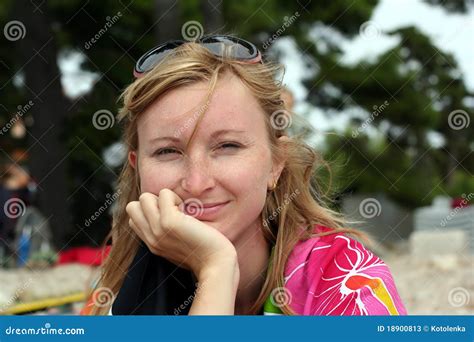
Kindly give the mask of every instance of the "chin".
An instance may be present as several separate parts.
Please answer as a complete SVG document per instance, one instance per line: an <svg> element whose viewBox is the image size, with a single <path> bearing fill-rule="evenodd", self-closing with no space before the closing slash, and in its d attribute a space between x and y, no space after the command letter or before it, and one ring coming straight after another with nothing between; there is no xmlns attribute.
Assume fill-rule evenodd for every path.
<svg viewBox="0 0 474 342"><path fill-rule="evenodd" d="M217 221L207 221L203 220L204 223L214 228L224 235L227 239L231 241L233 244L237 237L234 230L232 230L230 226L228 224Z"/></svg>

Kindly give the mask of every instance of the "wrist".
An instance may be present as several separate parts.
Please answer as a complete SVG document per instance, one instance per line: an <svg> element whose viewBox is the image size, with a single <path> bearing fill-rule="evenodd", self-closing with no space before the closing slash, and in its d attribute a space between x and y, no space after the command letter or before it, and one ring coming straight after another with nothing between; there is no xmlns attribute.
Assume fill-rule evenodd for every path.
<svg viewBox="0 0 474 342"><path fill-rule="evenodd" d="M219 257L214 261L201 269L199 273L196 276L200 284L210 281L217 280L221 282L227 279L231 282L233 286L237 289L240 278L240 273L238 261L236 253L235 255L231 254L227 254L223 256Z"/></svg>

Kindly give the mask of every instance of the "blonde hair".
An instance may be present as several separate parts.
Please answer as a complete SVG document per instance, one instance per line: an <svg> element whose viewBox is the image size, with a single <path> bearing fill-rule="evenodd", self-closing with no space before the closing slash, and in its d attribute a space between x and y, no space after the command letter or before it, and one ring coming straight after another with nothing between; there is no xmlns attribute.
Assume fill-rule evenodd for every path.
<svg viewBox="0 0 474 342"><path fill-rule="evenodd" d="M362 234L352 229L345 228L345 222L341 215L331 210L324 204L325 196L319 188L314 176L315 169L325 164L319 154L299 137L295 136L282 143L277 139L288 133L273 123L274 113L288 113L281 98L282 84L276 79L283 69L280 65L268 63L244 64L235 60L216 57L201 45L194 43L186 43L176 49L151 70L128 86L122 94L123 105L117 118L124 123L123 139L129 151L138 149L137 120L149 105L169 90L199 81L209 82L209 99L214 89L219 76L224 72L231 72L240 78L256 98L264 113L273 160L286 159L285 165L275 189L268 194L262 214L262 219L265 236L274 247L264 283L257 300L251 309L252 313L257 313L274 288L284 286L284 268L289 255L298 241L314 237L340 232L350 233L363 238ZM138 173L129 163L125 163L118 180L118 188L121 194L114 214L112 227L109 237L113 241L110 253L103 266L101 278L98 286L108 288L117 295L125 276L124 271L128 269L139 246L139 238L128 224L129 218L125 210L127 203L138 200L140 194ZM328 231L315 233L314 224L332 228ZM107 307L94 307L93 313L102 314L108 311ZM288 304L280 308L287 314L294 314Z"/></svg>

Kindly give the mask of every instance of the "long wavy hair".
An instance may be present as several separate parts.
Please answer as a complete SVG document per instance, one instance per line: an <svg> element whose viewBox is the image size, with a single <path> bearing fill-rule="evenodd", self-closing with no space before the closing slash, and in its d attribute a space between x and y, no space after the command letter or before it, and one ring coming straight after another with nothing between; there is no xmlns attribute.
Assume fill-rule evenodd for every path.
<svg viewBox="0 0 474 342"><path fill-rule="evenodd" d="M196 82L204 81L209 83L209 99L220 76L225 72L231 72L240 78L257 100L265 115L265 121L274 160L287 159L275 189L268 194L261 216L265 236L273 247L270 263L263 286L251 312L257 314L274 288L284 287L284 268L289 255L298 241L313 237L337 233L348 233L364 239L364 234L348 227L342 216L327 206L328 198L322 191L314 175L320 167L326 165L321 156L298 135L290 136L287 128L281 124L281 120L293 120L297 116L287 111L281 98L282 84L278 79L282 76L283 69L281 65L269 62L252 64L245 64L235 60L216 57L205 48L196 43L185 43L176 49L151 70L128 86L121 96L123 103L117 118L123 125L123 141L129 151L138 150L137 120L147 107L169 90ZM127 271L139 246L139 238L129 226L129 218L125 210L126 205L131 201L138 200L140 193L138 172L126 161L119 177L117 186L120 193L113 216L112 228L107 240L112 240L111 250L103 266L98 286L107 288L117 295ZM105 314L110 307L95 307L91 311L96 314ZM286 314L294 314L288 303L280 308ZM329 227L331 230L315 231L315 225ZM291 137L283 143L276 140L283 135ZM201 116L206 114L203 110Z"/></svg>

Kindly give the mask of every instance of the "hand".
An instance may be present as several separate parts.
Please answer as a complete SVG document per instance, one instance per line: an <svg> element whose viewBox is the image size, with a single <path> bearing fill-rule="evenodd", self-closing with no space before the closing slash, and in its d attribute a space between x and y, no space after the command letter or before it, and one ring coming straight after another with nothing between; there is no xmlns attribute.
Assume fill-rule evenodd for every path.
<svg viewBox="0 0 474 342"><path fill-rule="evenodd" d="M162 189L157 196L151 193L140 194L139 201L133 201L127 204L126 210L130 218L129 222L130 226L146 244L152 253L164 257L178 266L192 270L198 279L211 271L229 264L234 267L237 263L237 253L232 243L221 233L216 229L181 211L179 207L183 207L183 201L178 195L169 189Z"/></svg>

